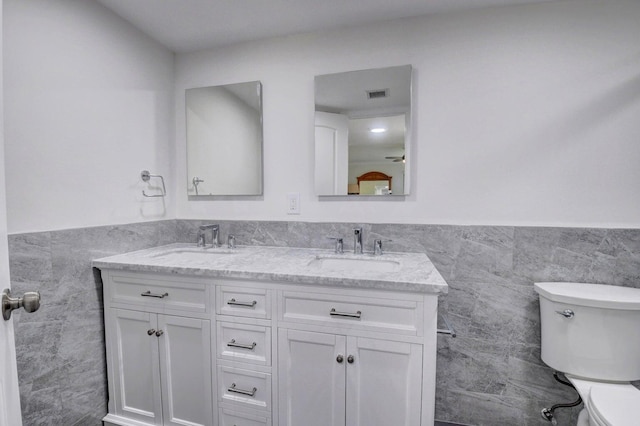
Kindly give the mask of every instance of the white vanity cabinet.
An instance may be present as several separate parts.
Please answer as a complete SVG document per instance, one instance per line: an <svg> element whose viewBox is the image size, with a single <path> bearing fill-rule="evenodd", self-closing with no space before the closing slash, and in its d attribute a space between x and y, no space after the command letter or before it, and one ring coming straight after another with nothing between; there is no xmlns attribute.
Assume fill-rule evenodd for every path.
<svg viewBox="0 0 640 426"><path fill-rule="evenodd" d="M324 426L365 426L380 425L416 426L433 424L433 406L423 407L423 368L430 377L434 364L423 366L425 362L435 358L428 354L435 351L435 327L427 340L423 334L425 315L423 296L411 295L401 298L396 295L377 293L380 298L358 295L358 291L335 290L319 293L315 290L308 292L282 291L279 298L279 316L281 320L278 332L279 422L280 426ZM433 398L433 383L426 383L424 398Z"/></svg>
<svg viewBox="0 0 640 426"><path fill-rule="evenodd" d="M378 281L369 274L366 279L335 278L331 273L312 275L308 272L315 252L273 248L252 248L247 254L229 255L227 265L224 256L212 257L221 265L208 269L202 265L207 252L198 251L192 262L179 263L180 256L188 256L193 248L177 246L177 256L168 257L173 264L162 264L158 257L172 251L160 248L96 260L103 277L109 394L109 413L104 419L105 425L132 426L169 425L206 426L432 426L434 422L437 313L437 294L446 291L446 284L425 257L410 254L385 257L386 262L397 262L416 276L403 272ZM243 264L250 272L238 269Z"/></svg>
<svg viewBox="0 0 640 426"><path fill-rule="evenodd" d="M281 425L342 425L357 426L380 425L420 425L420 406L422 359L422 347L418 344L294 330L281 330L279 341Z"/></svg>
<svg viewBox="0 0 640 426"><path fill-rule="evenodd" d="M106 425L136 425L207 426L213 424L212 394L211 333L210 320L201 318L206 316L208 288L205 284L192 280L160 276L102 271L105 287L105 334L106 338L109 386L109 413L104 420ZM192 318L191 307L201 311Z"/></svg>

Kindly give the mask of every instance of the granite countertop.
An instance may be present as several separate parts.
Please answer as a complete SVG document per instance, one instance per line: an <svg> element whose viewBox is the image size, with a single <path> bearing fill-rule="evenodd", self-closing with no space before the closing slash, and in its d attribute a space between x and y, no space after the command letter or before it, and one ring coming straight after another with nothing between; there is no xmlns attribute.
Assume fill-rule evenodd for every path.
<svg viewBox="0 0 640 426"><path fill-rule="evenodd" d="M106 257L93 260L92 265L100 269L160 273L217 278L243 279L286 283L330 286L346 288L362 288L435 294L445 294L448 290L448 285L425 253L400 253L386 252L380 256L369 254L356 255L352 253L336 254L331 250L303 248L252 246L238 246L234 249L218 248L199 248L192 244L179 243Z"/></svg>

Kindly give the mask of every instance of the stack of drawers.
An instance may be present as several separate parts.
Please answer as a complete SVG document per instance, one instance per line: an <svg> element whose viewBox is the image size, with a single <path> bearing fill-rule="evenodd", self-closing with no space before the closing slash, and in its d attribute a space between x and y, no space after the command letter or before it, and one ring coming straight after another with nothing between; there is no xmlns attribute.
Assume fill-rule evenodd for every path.
<svg viewBox="0 0 640 426"><path fill-rule="evenodd" d="M216 347L218 400L219 404L219 426L271 426L273 408L272 363L272 335L274 328L272 324L272 289L246 287L236 282L234 286L221 285L216 287L216 329L217 343Z"/></svg>

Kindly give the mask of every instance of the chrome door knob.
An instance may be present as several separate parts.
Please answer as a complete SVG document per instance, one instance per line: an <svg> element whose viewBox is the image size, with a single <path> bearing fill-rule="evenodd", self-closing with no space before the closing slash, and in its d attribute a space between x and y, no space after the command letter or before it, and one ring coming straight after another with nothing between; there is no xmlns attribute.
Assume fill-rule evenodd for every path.
<svg viewBox="0 0 640 426"><path fill-rule="evenodd" d="M22 298L22 306L27 313L32 313L38 310L40 306L40 296L39 292L25 292Z"/></svg>
<svg viewBox="0 0 640 426"><path fill-rule="evenodd" d="M11 295L10 289L3 290L1 302L2 304L2 315L5 320L9 320L13 310L23 307L27 312L31 313L37 311L40 306L40 296L39 292L25 292L23 297L13 298Z"/></svg>

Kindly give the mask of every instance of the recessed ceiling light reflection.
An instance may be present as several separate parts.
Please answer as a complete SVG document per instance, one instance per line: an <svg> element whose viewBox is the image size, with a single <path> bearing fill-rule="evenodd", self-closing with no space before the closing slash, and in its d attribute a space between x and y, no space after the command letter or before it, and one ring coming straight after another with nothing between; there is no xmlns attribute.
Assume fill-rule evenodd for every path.
<svg viewBox="0 0 640 426"><path fill-rule="evenodd" d="M387 131L387 129L385 128L371 128L370 131L372 133L383 133Z"/></svg>

